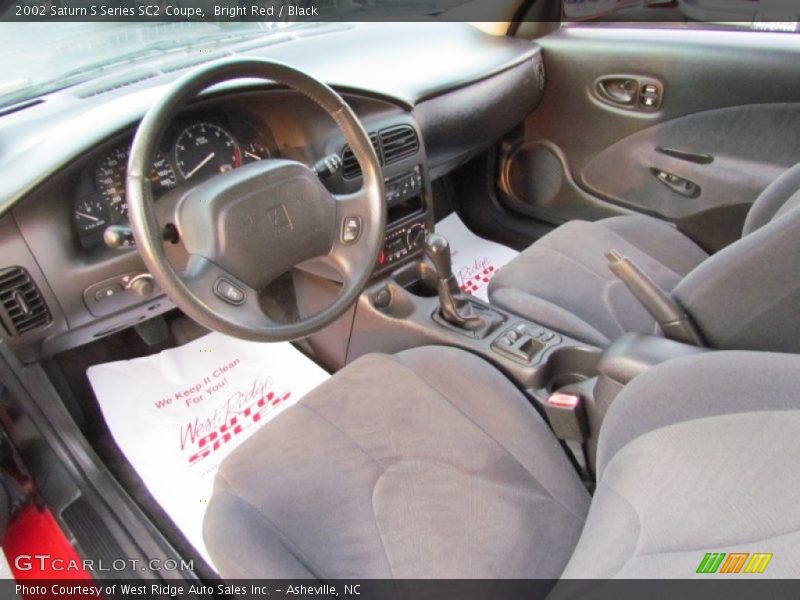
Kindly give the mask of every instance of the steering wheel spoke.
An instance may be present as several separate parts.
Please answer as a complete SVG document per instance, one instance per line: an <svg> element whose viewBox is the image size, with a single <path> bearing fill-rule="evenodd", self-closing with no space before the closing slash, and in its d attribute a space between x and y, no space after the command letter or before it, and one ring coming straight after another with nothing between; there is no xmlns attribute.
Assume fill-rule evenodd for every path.
<svg viewBox="0 0 800 600"><path fill-rule="evenodd" d="M371 207L371 191L366 186L362 186L362 188L355 192L344 194L333 194L336 204L337 218L341 221L346 215L358 215L363 216L369 214Z"/></svg>
<svg viewBox="0 0 800 600"><path fill-rule="evenodd" d="M365 185L359 191L348 194L333 194L336 204L336 221L337 225L332 242L331 252L328 257L333 265L342 277L345 283L360 276L365 268L372 269L372 264L366 265L364 259L371 226L369 219L370 213L370 194Z"/></svg>
<svg viewBox="0 0 800 600"><path fill-rule="evenodd" d="M338 240L334 245L329 255L326 259L341 277L344 284L347 285L359 276L364 267L364 251L359 243L349 244L343 244Z"/></svg>
<svg viewBox="0 0 800 600"><path fill-rule="evenodd" d="M260 292L242 281L222 267L204 257L197 255L192 255L188 261L186 269L181 275L181 279L198 301L218 314L228 314L240 321L244 320L253 325L262 325L266 320L272 325L276 325L261 309L259 298Z"/></svg>
<svg viewBox="0 0 800 600"><path fill-rule="evenodd" d="M177 212L179 204L187 190L177 189L172 189L158 199L158 201L153 203L154 215L158 224L163 228L170 224L174 225L177 221Z"/></svg>

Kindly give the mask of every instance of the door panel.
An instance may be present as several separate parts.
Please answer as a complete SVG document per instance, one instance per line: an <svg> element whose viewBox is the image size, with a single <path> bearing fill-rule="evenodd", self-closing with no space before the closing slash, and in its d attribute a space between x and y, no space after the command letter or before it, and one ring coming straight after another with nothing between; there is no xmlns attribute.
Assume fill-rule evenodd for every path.
<svg viewBox="0 0 800 600"><path fill-rule="evenodd" d="M674 119L645 129L627 137L602 150L585 165L581 179L588 190L598 195L634 209L672 219L680 219L721 206L751 203L765 187L800 157L800 135L779 135L779 132L800 132L800 104L760 104L706 111Z"/></svg>
<svg viewBox="0 0 800 600"><path fill-rule="evenodd" d="M746 209L769 182L800 159L800 80L795 69L800 52L800 36L792 34L594 26L570 26L537 41L542 45L547 80L543 100L521 128L504 140L500 150L500 191L509 209L556 224L574 218L593 219L636 211L689 225L693 236L712 249L737 237ZM655 100L644 101L645 83L656 96Z"/></svg>

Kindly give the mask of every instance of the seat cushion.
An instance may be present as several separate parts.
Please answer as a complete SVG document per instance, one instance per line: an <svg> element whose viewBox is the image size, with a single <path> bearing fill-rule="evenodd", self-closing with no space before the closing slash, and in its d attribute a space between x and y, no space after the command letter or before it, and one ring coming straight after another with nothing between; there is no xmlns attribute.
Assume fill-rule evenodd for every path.
<svg viewBox="0 0 800 600"><path fill-rule="evenodd" d="M316 577L323 578L555 578L561 573L578 539L589 504L588 495L556 439L525 397L499 372L483 360L463 351L442 347L424 347L393 355L369 355L358 359L264 427L227 458L219 469L204 525L206 545L219 572L226 578Z"/></svg>
<svg viewBox="0 0 800 600"><path fill-rule="evenodd" d="M626 216L606 219L595 222L571 221L557 228L536 242L498 272L490 283L489 292L491 302L512 312L588 343L605 346L625 332L661 333L655 321L623 284L609 269L605 254L614 248L629 257L643 271L666 291L671 291L683 277L708 257L706 252L668 223L647 216Z"/></svg>
<svg viewBox="0 0 800 600"><path fill-rule="evenodd" d="M800 480L795 471L800 458L800 356L749 352L717 352L672 360L634 379L614 401L601 430L598 453L598 483L584 532L564 574L564 578L688 578L702 575L695 572L706 553L773 553L765 576L793 578L800 576Z"/></svg>

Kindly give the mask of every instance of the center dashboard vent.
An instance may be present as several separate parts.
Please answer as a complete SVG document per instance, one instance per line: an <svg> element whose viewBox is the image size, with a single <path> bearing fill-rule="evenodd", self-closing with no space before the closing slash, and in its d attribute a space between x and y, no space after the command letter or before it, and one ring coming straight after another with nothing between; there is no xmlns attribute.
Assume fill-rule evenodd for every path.
<svg viewBox="0 0 800 600"><path fill-rule="evenodd" d="M370 139L382 165L388 165L415 154L419 151L419 140L415 129L408 125L399 125L380 130L378 133L370 133ZM345 145L341 153L343 163L342 172L345 179L353 179L361 176L361 169L349 145Z"/></svg>
<svg viewBox="0 0 800 600"><path fill-rule="evenodd" d="M361 168L354 154L349 145L345 145L341 152L342 164L342 174L345 179L353 179L361 176ZM369 137L373 147L379 159L383 163L380 147L379 138L377 133L370 133Z"/></svg>
<svg viewBox="0 0 800 600"><path fill-rule="evenodd" d="M385 164L391 164L409 156L416 154L419 149L419 141L416 132L411 126L405 125L391 127L380 131L380 140Z"/></svg>
<svg viewBox="0 0 800 600"><path fill-rule="evenodd" d="M35 329L49 324L52 319L47 306L39 290L26 270L20 267L11 267L0 271L0 306L2 321L9 334L13 336L18 336Z"/></svg>

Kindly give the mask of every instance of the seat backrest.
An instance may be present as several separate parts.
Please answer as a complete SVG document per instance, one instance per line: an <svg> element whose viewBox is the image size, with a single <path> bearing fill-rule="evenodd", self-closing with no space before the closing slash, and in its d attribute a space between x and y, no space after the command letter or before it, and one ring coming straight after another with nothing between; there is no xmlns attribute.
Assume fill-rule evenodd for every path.
<svg viewBox="0 0 800 600"><path fill-rule="evenodd" d="M796 165L780 177L763 192L748 214L741 239L707 259L687 275L673 290L673 296L686 308L711 347L723 349L744 349L783 352L800 352L800 165Z"/></svg>
<svg viewBox="0 0 800 600"><path fill-rule="evenodd" d="M742 235L745 236L755 231L796 206L800 206L800 163L788 170L778 178L761 193L748 212L743 228Z"/></svg>

